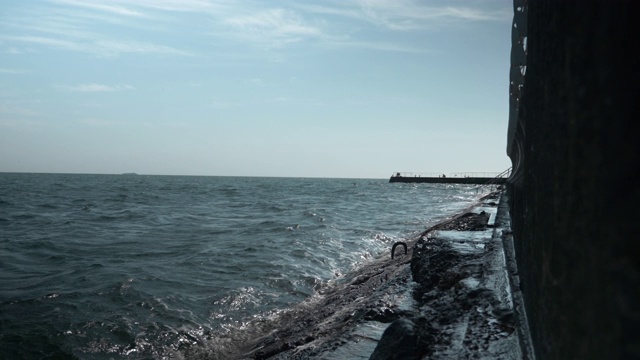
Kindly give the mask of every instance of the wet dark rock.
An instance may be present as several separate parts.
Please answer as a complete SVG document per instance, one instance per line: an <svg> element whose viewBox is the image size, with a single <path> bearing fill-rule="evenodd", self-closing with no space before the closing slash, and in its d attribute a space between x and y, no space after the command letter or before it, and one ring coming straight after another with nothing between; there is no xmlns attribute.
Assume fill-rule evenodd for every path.
<svg viewBox="0 0 640 360"><path fill-rule="evenodd" d="M420 359L431 354L433 345L438 341L437 337L438 331L424 315L410 318L400 318L393 322L385 331L370 358L371 360L384 359Z"/></svg>
<svg viewBox="0 0 640 360"><path fill-rule="evenodd" d="M385 307L378 309L372 309L367 312L363 318L368 321L377 321L383 323L389 323L395 320L400 316L392 309Z"/></svg>
<svg viewBox="0 0 640 360"><path fill-rule="evenodd" d="M413 278L416 282L413 295L421 314L429 319L429 327L414 327L418 338L430 340L421 342L423 351L435 354L439 358L467 358L471 357L511 359L518 357L517 340L514 334L515 324L513 311L504 300L500 300L498 289L482 287L480 280L490 275L496 265L491 261L502 247L489 243L478 253L462 253L454 249L449 240L439 239L437 230L461 230L471 231L485 228L488 214L484 213L477 214L468 212L425 233L415 244L410 266ZM409 319L415 321L415 316Z"/></svg>
<svg viewBox="0 0 640 360"><path fill-rule="evenodd" d="M468 212L426 230L418 239L408 242L410 260L403 258L381 260L359 269L340 282L320 291L321 297L319 301L283 317L271 328L266 327L263 331L269 335L249 343L239 358L272 359L309 359L325 357L348 343L375 339L353 334L353 329L364 322L371 321L389 324L371 355L371 359L420 359L433 356L439 358L487 358L510 359L517 358L518 352L512 349L517 340L513 334L516 326L513 311L500 299L496 289L485 288L480 280L488 274L497 272L489 254L498 254L499 246L488 244L480 251L472 253L460 253L446 239L438 237L438 230L453 230L470 231L485 229L489 214ZM414 309L402 311L386 299L391 294L397 294L399 289L405 289L412 278L415 283L413 287Z"/></svg>
<svg viewBox="0 0 640 360"><path fill-rule="evenodd" d="M422 358L424 351L419 340L419 336L416 330L416 324L411 320L404 318L400 318L392 323L384 332L379 342L369 360L383 360L404 359L409 360L414 359L418 360Z"/></svg>
<svg viewBox="0 0 640 360"><path fill-rule="evenodd" d="M478 288L480 289L475 289L468 292L467 297L470 299L480 299L492 296L493 292L488 289L482 288Z"/></svg>
<svg viewBox="0 0 640 360"><path fill-rule="evenodd" d="M500 186L498 188L499 191L493 192L490 193L480 198L480 201L485 201L491 199L498 201L496 200L498 200L500 196L500 190L504 189L502 188L504 187Z"/></svg>
<svg viewBox="0 0 640 360"><path fill-rule="evenodd" d="M455 265L460 263L465 256L451 249L444 249L440 246L432 248L428 254L421 251L414 251L414 255L411 261L411 267L413 279L418 283L418 289L416 295L419 297L430 289L440 284L444 287L450 287L463 278L454 276L451 272Z"/></svg>
<svg viewBox="0 0 640 360"><path fill-rule="evenodd" d="M294 309L291 314L284 314L272 324L265 324L261 332L271 334L265 337L254 336L255 340L248 342L242 352L230 357L265 359L304 359L315 358L328 351L332 351L350 341L355 341L349 333L356 325L365 321L374 321L389 323L408 313L392 308L382 300L382 294L396 294L398 288L405 288L410 280L410 273L407 268L407 259L398 258L394 260L386 258L362 267L341 281L319 291L322 297L319 301L312 304L301 304L299 309ZM415 240L409 243L411 249Z"/></svg>
<svg viewBox="0 0 640 360"><path fill-rule="evenodd" d="M483 211L478 214L469 212L462 215L454 219L450 222L439 227L439 230L447 230L470 231L475 231L486 230L490 215Z"/></svg>
<svg viewBox="0 0 640 360"><path fill-rule="evenodd" d="M265 347L259 351L254 355L254 359L259 360L267 359L268 358L283 351L290 349L293 346L289 343L281 340L277 340L277 341L268 346Z"/></svg>
<svg viewBox="0 0 640 360"><path fill-rule="evenodd" d="M450 270L445 272L444 272L440 278L440 280L437 285L440 290L445 290L449 289L457 284L461 280L469 276L467 273Z"/></svg>

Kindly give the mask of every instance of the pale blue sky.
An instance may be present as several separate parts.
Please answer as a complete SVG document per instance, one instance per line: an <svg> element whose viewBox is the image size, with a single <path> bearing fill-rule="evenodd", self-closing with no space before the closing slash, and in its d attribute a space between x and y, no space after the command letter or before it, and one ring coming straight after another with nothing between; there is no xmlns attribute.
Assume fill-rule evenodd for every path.
<svg viewBox="0 0 640 360"><path fill-rule="evenodd" d="M394 171L432 172L501 171L511 166L505 152L508 115L508 80L512 2L504 0L466 1L389 0L292 1L194 0L7 0L0 2L0 172L139 173L143 174L386 178Z"/></svg>

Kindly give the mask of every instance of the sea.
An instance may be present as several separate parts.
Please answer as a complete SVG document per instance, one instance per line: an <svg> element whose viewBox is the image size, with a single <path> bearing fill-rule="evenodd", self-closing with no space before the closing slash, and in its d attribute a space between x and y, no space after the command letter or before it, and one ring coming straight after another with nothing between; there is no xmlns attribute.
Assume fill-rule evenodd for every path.
<svg viewBox="0 0 640 360"><path fill-rule="evenodd" d="M259 322L277 321L278 314L312 298L354 270L381 257L389 257L393 242L413 238L430 226L456 214L474 204L481 194L474 185L388 183L388 179L352 179L115 175L0 173L0 359L221 359L243 341L242 333Z"/></svg>

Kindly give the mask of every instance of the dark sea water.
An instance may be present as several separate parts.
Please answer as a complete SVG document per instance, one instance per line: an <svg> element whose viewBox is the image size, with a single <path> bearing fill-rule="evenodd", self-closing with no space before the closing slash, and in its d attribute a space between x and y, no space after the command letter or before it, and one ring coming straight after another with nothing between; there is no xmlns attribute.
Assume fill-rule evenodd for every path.
<svg viewBox="0 0 640 360"><path fill-rule="evenodd" d="M388 256L392 243L413 235L471 205L479 196L473 185L391 184L385 179L330 179L105 175L27 174L0 173L0 359L29 359L52 358L105 359L190 358L194 353L203 358L221 358L227 347L239 346L243 329L277 317L279 313L316 295L318 290L340 280L344 274L380 256Z"/></svg>

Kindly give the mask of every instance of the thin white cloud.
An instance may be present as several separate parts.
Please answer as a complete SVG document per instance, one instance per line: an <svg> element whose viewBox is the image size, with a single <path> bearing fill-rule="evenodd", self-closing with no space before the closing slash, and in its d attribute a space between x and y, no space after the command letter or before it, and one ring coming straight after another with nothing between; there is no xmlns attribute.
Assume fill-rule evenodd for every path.
<svg viewBox="0 0 640 360"><path fill-rule="evenodd" d="M89 40L98 36L86 28L82 28L69 19L63 19L56 17L50 16L45 18L40 18L37 23L32 19L13 19L6 22L6 24L24 34L30 34L27 36L14 36L13 40L24 40L42 44L43 40L32 40L35 38L47 38L52 39L55 37L71 41L84 40Z"/></svg>
<svg viewBox="0 0 640 360"><path fill-rule="evenodd" d="M121 41L111 40L99 40L89 41L76 39L72 40L66 39L60 39L42 36L0 36L0 39L17 42L41 45L52 48L79 52L88 53L98 56L118 56L122 54L160 54L186 56L193 56L192 53L174 48L169 46L140 42Z"/></svg>
<svg viewBox="0 0 640 360"><path fill-rule="evenodd" d="M308 24L300 15L293 11L282 9L268 9L253 14L233 17L224 22L236 29L238 35L248 41L264 45L268 47L281 47L287 44L298 42L304 39L312 37L321 37L323 33L320 28Z"/></svg>
<svg viewBox="0 0 640 360"><path fill-rule="evenodd" d="M495 11L490 12L472 8L468 7L450 7L450 6L442 9L440 16L444 16L448 17L474 21L499 21L510 20L512 19L512 15L510 11L501 10Z"/></svg>
<svg viewBox="0 0 640 360"><path fill-rule="evenodd" d="M353 0L353 1L332 2L332 6L314 5L302 5L296 6L310 13L325 15L331 15L351 18L369 22L393 30L401 30L405 31L421 29L448 24L454 24L460 21L510 21L512 17L512 10L507 6L498 10L490 11L473 7L473 3L467 3L463 6L452 5L448 2L440 5L413 0Z"/></svg>
<svg viewBox="0 0 640 360"><path fill-rule="evenodd" d="M228 11L228 8L238 5L236 1L222 0L210 1L212 0L137 0L133 1L129 0L119 0L121 2L138 5L137 6L151 9L167 11L188 12L196 12L219 13L224 11Z"/></svg>
<svg viewBox="0 0 640 360"><path fill-rule="evenodd" d="M217 36L219 44L249 45L264 50L279 50L269 52L270 56L281 55L286 58L282 50L293 44L310 44L332 48L349 47L379 51L424 53L425 48L417 49L385 36L371 37L371 26L374 30L414 32L446 26L454 26L466 22L491 21L511 21L512 12L509 6L494 6L495 10L460 1L378 0L340 0L311 4L288 3L281 8L269 8L270 3L218 0L47 0L51 6L36 7L36 13L26 13L17 19L12 18L2 19L19 32L5 32L0 38L11 46L18 43L38 45L55 49L87 53L99 57L116 57L129 54L156 54L178 56L195 56L195 52L182 49L185 44L163 43L175 37L158 38L157 33L166 31L183 20L181 13L187 13L202 22L189 23L193 38L205 47L210 40L201 36ZM95 25L135 28L136 32L122 31L108 31ZM198 47L198 52L207 52L206 48ZM157 43L150 43L147 39L156 39ZM282 61L282 58L276 58L271 61ZM225 54L217 53L217 59Z"/></svg>
<svg viewBox="0 0 640 360"><path fill-rule="evenodd" d="M414 30L424 28L431 26L439 26L450 23L456 23L459 21L486 21L509 20L509 14L505 12L501 13L488 12L468 7L442 6L441 7L424 5L420 3L410 0L396 0L392 1L384 0L357 0L363 13L368 20L379 25L381 25L393 30Z"/></svg>
<svg viewBox="0 0 640 360"><path fill-rule="evenodd" d="M83 47L77 43L72 41L57 39L49 37L39 36L0 36L0 39L18 42L33 44L42 45L55 48L76 51L82 51Z"/></svg>
<svg viewBox="0 0 640 360"><path fill-rule="evenodd" d="M355 6L351 5L347 2L338 3L334 6L330 6L314 4L293 4L296 8L306 13L309 13L317 15L333 15L343 17L362 18L362 14L360 10Z"/></svg>
<svg viewBox="0 0 640 360"><path fill-rule="evenodd" d="M246 28L262 30L283 34L306 35L318 34L318 29L307 25L303 21L297 14L292 11L281 9L269 9L252 15L236 17L228 20L227 23L242 28Z"/></svg>
<svg viewBox="0 0 640 360"><path fill-rule="evenodd" d="M132 90L135 88L130 85L109 85L90 83L92 84L82 84L70 86L58 86L61 88L69 91L78 92L92 93L97 92L111 92L128 90Z"/></svg>
<svg viewBox="0 0 640 360"><path fill-rule="evenodd" d="M135 8L135 0L130 7L123 2L108 0L101 2L85 0L49 0L54 6L46 6L35 7L16 16L4 18L0 16L0 20L10 29L0 36L0 40L12 45L19 43L37 45L55 49L87 53L100 57L113 57L125 54L160 54L184 56L193 56L191 52L181 50L171 46L134 40L145 32L137 31L124 38L121 31L107 31L103 28L95 25L102 24L109 26L136 28L151 31L163 31L166 27L151 17ZM16 46L12 46L15 54L21 53Z"/></svg>
<svg viewBox="0 0 640 360"><path fill-rule="evenodd" d="M194 54L190 52L181 50L168 46L149 43L125 41L105 40L100 40L95 43L96 47L93 51L99 53L117 55L124 53L140 53L161 54L185 56L194 56Z"/></svg>
<svg viewBox="0 0 640 360"><path fill-rule="evenodd" d="M71 5L95 10L102 11L122 16L141 17L146 17L143 13L133 10L125 6L121 5L117 5L105 4L105 2L98 3L94 1L78 0L53 0L53 2L60 4Z"/></svg>
<svg viewBox="0 0 640 360"><path fill-rule="evenodd" d="M437 51L400 44L378 41L364 41L348 39L339 40L330 42L329 45L342 48L359 49L364 49L387 52L413 53L415 54L436 53Z"/></svg>
<svg viewBox="0 0 640 360"><path fill-rule="evenodd" d="M219 13L233 7L237 7L237 2L229 0L103 0L99 1L83 0L49 0L50 2L89 9L109 13L134 17L150 17L151 15L144 10L158 10L170 12L194 12Z"/></svg>
<svg viewBox="0 0 640 360"><path fill-rule="evenodd" d="M54 7L46 7L38 8L29 13L19 17L5 20L8 25L28 31L39 31L81 38L94 37L97 23L109 26L124 27L143 30L158 30L164 28L153 17L145 15L142 17L135 17L115 15L111 13L88 8L69 6L58 6Z"/></svg>

